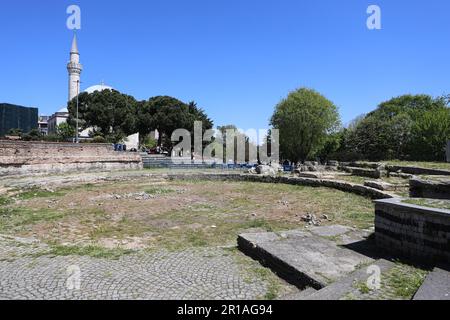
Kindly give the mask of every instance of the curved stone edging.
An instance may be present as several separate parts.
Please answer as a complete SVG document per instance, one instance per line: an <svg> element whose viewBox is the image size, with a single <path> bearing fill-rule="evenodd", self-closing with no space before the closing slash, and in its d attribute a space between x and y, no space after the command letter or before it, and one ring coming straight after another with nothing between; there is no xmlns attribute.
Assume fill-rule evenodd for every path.
<svg viewBox="0 0 450 320"><path fill-rule="evenodd" d="M410 180L410 196L414 198L421 198L442 199L450 199L450 180L446 181L435 181L416 178Z"/></svg>
<svg viewBox="0 0 450 320"><path fill-rule="evenodd" d="M193 179L219 181L241 181L267 183L277 183L315 187L326 187L341 190L341 191L353 193L359 195L369 197L372 199L386 199L395 198L394 195L369 187L337 180L317 179L295 177L275 176L277 177L245 174L236 174L230 173L222 174L200 173L193 173L181 174L169 173L165 175L168 179L177 180L184 180Z"/></svg>
<svg viewBox="0 0 450 320"><path fill-rule="evenodd" d="M432 169L419 167L407 166L390 165L386 165L386 170L390 172L400 172L408 174L417 175L435 175L450 176L450 171L441 169Z"/></svg>

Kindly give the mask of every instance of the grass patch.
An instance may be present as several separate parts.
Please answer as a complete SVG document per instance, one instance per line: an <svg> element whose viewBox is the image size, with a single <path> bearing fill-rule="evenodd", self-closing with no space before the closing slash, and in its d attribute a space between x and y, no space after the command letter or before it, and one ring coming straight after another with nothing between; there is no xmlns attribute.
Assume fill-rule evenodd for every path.
<svg viewBox="0 0 450 320"><path fill-rule="evenodd" d="M5 206L11 203L11 200L9 198L2 196L0 196L0 206Z"/></svg>
<svg viewBox="0 0 450 320"><path fill-rule="evenodd" d="M27 226L35 225L41 222L52 222L60 219L64 217L66 213L55 211L52 209L41 209L17 208L5 207L0 209L0 231L3 232L19 231Z"/></svg>
<svg viewBox="0 0 450 320"><path fill-rule="evenodd" d="M268 232L272 232L275 231L276 227L275 226L265 219L256 219L248 222L242 227L245 229L255 228L259 228L263 229Z"/></svg>
<svg viewBox="0 0 450 320"><path fill-rule="evenodd" d="M390 161L385 163L389 165L402 166L407 166L424 168L429 169L437 169L450 170L450 163L440 162L421 162L403 161L393 160L395 161Z"/></svg>
<svg viewBox="0 0 450 320"><path fill-rule="evenodd" d="M263 281L267 282L267 291L263 298L265 300L274 300L278 298L279 296L279 292L281 287L280 282L273 273L270 269L258 266L258 267L251 268L250 272L256 277L262 280Z"/></svg>
<svg viewBox="0 0 450 320"><path fill-rule="evenodd" d="M267 290L264 296L260 297L260 299L265 300L275 300L286 290L287 286L281 279L268 268L263 267L260 263L248 257L243 254L235 247L227 249L227 250L232 256L236 262L240 267L243 278L244 281L249 284L253 283L256 281L262 281L266 283Z"/></svg>
<svg viewBox="0 0 450 320"><path fill-rule="evenodd" d="M92 245L90 246L72 246L54 245L50 245L51 250L38 255L67 256L87 256L95 258L110 259L116 260L124 255L133 253L133 250L127 250L119 248L112 249L108 249L101 247Z"/></svg>
<svg viewBox="0 0 450 320"><path fill-rule="evenodd" d="M386 276L384 285L390 288L396 296L401 298L408 299L412 298L423 283L427 274L427 271L410 266L398 263Z"/></svg>
<svg viewBox="0 0 450 320"><path fill-rule="evenodd" d="M208 235L206 235L204 231L200 230L198 231L190 231L186 233L186 236L188 244L193 247L205 247L209 245L208 240Z"/></svg>
<svg viewBox="0 0 450 320"><path fill-rule="evenodd" d="M402 201L405 203L421 206L432 208L443 209L450 210L450 201L448 200L442 200L422 199L409 199Z"/></svg>
<svg viewBox="0 0 450 320"><path fill-rule="evenodd" d="M360 177L362 176L346 175L340 175L342 176L337 176L336 179L339 180L345 181L350 183L364 185L365 181L370 180L370 178Z"/></svg>
<svg viewBox="0 0 450 320"><path fill-rule="evenodd" d="M147 189L143 191L150 195L163 195L173 193L175 192L175 190L167 188L161 188L155 187L148 189Z"/></svg>
<svg viewBox="0 0 450 320"><path fill-rule="evenodd" d="M153 186L148 183L126 182L114 184L106 183L94 186L89 184L73 188L60 189L55 193L34 189L22 194L22 198L46 197L67 194L60 202L56 208L49 208L45 201L24 202L18 206L0 206L0 230L13 235L15 231L22 236L35 236L60 243L70 243L75 240L88 244L111 239L125 239L129 237L141 237L150 250L166 249L177 250L193 247L218 246L232 246L236 244L237 235L249 229L260 229L270 232L302 228L305 224L300 217L308 212L320 218L325 214L332 219L330 223L367 228L373 225L374 213L372 200L364 197L328 188L313 188L302 186L245 182L226 182L218 184L214 181L197 180L181 181L167 181L168 186ZM99 207L95 202L85 200L91 197L120 192L137 192L145 190L149 194L160 194L166 196L153 198L144 203L129 199L107 201ZM178 195L179 188L183 188L183 195ZM68 200L74 201L74 205L67 204ZM59 232L52 232L55 227Z"/></svg>
<svg viewBox="0 0 450 320"><path fill-rule="evenodd" d="M28 200L36 198L46 198L57 197L61 197L66 195L66 193L61 191L52 192L47 190L43 190L39 188L31 188L21 193L16 197L21 200Z"/></svg>
<svg viewBox="0 0 450 320"><path fill-rule="evenodd" d="M371 290L368 286L367 283L360 281L355 284L356 289L358 289L360 293L364 294L368 294L372 291Z"/></svg>
<svg viewBox="0 0 450 320"><path fill-rule="evenodd" d="M147 224L146 231L156 235L154 239L150 241L149 245L153 248L165 248L169 250L179 250L191 247L203 247L214 246L235 245L238 234L248 229L259 228L268 231L278 231L289 229L293 225L281 221L250 217L243 216L239 214L226 212L222 209L211 206L206 209L203 205L199 204L185 210L175 210L163 213L154 217L154 221L163 220L167 220L173 223L169 226L153 226Z"/></svg>

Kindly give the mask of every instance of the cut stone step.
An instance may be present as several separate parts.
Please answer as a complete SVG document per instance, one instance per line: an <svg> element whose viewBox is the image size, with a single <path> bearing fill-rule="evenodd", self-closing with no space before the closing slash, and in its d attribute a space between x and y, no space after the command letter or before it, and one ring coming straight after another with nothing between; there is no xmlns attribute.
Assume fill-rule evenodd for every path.
<svg viewBox="0 0 450 320"><path fill-rule="evenodd" d="M437 268L435 268L426 278L423 284L419 289L414 298L414 300L450 300L450 272Z"/></svg>
<svg viewBox="0 0 450 320"><path fill-rule="evenodd" d="M265 233L250 233L238 235L238 246L241 251L268 266L281 277L301 289L309 287L316 289L320 289L354 271L360 265L370 263L374 260L357 252L338 246L333 242L307 232L295 230L286 232L276 233L271 232Z"/></svg>
<svg viewBox="0 0 450 320"><path fill-rule="evenodd" d="M370 276L373 274L369 268L371 266L376 266L380 268L381 276L391 270L395 265L395 263L382 259L374 262L373 263L359 269L345 277L326 287L320 290L307 295L299 295L297 300L340 300L350 295L352 295L357 298L359 294L359 290L355 285L359 283L366 283Z"/></svg>
<svg viewBox="0 0 450 320"><path fill-rule="evenodd" d="M313 288L306 288L305 290L290 294L280 298L280 299L277 300L282 300L286 301L293 300L293 301L298 300L303 300L314 293L318 291L317 290Z"/></svg>

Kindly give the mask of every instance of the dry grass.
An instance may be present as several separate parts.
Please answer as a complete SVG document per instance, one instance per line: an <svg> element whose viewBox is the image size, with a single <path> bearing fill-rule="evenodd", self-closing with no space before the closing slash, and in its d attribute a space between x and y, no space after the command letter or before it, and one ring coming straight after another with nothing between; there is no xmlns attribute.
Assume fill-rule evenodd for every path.
<svg viewBox="0 0 450 320"><path fill-rule="evenodd" d="M150 249L165 248L174 250L188 247L205 246L233 246L239 233L255 228L268 231L300 228L304 226L301 217L309 212L321 217L324 213L331 219L330 224L341 224L364 229L373 225L373 205L370 199L327 188L315 188L277 184L265 184L241 182L226 182L146 180L140 183L134 182L107 183L62 189L50 194L37 189L18 196L16 201L0 207L0 232L26 237L32 236L51 244L92 245L108 248L137 249ZM136 200L133 194L145 192L151 197L147 200Z"/></svg>
<svg viewBox="0 0 450 320"><path fill-rule="evenodd" d="M433 169L437 169L450 170L450 163L440 162L423 162L403 161L389 161L385 163L390 165L405 166L409 166L425 168Z"/></svg>

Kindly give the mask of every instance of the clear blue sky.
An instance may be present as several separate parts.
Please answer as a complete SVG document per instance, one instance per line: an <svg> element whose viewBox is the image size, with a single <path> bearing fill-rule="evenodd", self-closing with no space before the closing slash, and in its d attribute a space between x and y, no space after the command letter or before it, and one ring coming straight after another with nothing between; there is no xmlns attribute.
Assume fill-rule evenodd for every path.
<svg viewBox="0 0 450 320"><path fill-rule="evenodd" d="M68 60L72 34L66 27L66 7L71 4L80 5L82 12L82 29L78 32L81 61L84 66L82 89L103 81L121 91L143 100L156 95L170 95L187 102L194 100L213 118L215 125L234 124L243 129L266 128L276 103L290 91L301 86L311 87L321 92L339 106L344 123L373 109L382 101L404 93L423 93L438 95L450 92L450 0L341 0L138 0L81 0L47 0L43 1L3 0L0 5L0 101L38 107L41 114L50 114L65 105L68 90L66 64ZM366 28L366 10L369 4L378 4L382 10L382 31L371 31Z"/></svg>

